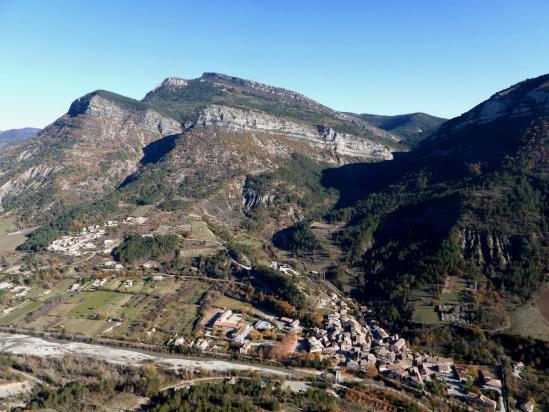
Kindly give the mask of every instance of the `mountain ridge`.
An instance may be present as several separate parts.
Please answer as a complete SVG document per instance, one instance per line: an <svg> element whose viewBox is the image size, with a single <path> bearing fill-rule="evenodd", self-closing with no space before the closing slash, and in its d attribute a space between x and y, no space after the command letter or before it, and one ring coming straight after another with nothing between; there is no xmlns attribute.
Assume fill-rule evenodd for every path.
<svg viewBox="0 0 549 412"><path fill-rule="evenodd" d="M366 114L350 114L360 118L380 128L402 137L405 142L413 146L422 140L427 138L444 123L446 119L420 112L411 113L391 116L386 115Z"/></svg>
<svg viewBox="0 0 549 412"><path fill-rule="evenodd" d="M341 114L297 93L252 81L214 73L205 73L201 78L188 80L177 78L167 78L145 96L141 101L103 90L96 90L77 99L70 105L68 112L43 130L33 139L0 155L0 201L4 210L19 210L22 221L36 219L36 205L42 204L46 212L41 219L46 219L61 203L70 206L104 194L115 189L148 166L150 159L160 163L170 150L176 149L178 140L190 139L200 146L206 142L220 148L225 146L226 142L211 140L210 131L223 130L218 138L232 140L231 147L237 153L247 153L252 146L263 153L263 157L246 157L252 163L239 169L244 174L258 169L275 168L295 152L336 165L360 160L377 161L391 158L393 151L405 149L399 144L399 139L387 132ZM206 156L206 150L192 150L194 156ZM223 156L219 153L218 160L224 165ZM146 156L154 147L155 154ZM209 137L205 139L197 137L202 134ZM195 173L189 168L188 173Z"/></svg>

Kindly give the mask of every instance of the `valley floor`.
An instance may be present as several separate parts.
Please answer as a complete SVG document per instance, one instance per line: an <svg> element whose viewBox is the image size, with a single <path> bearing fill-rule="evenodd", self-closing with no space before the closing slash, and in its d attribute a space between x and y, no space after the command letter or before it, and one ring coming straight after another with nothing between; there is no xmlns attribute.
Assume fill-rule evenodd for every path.
<svg viewBox="0 0 549 412"><path fill-rule="evenodd" d="M56 341L25 335L16 334L0 333L0 352L22 355L28 355L42 357L62 357L68 355L84 356L117 364L135 366L143 366L149 363L155 363L160 366L172 369L184 369L195 370L202 369L208 371L224 372L237 371L247 371L284 376L303 376L303 374L288 369L260 366L229 361L194 358L187 358L179 356L110 347L102 345L95 345L78 342Z"/></svg>

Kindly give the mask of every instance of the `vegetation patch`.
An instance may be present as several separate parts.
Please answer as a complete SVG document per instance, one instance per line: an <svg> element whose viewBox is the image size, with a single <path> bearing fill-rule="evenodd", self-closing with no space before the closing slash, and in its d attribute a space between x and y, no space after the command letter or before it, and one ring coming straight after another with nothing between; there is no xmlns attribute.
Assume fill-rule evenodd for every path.
<svg viewBox="0 0 549 412"><path fill-rule="evenodd" d="M113 256L119 261L124 262L132 262L139 259L160 257L170 252L174 252L178 244L178 239L177 235L155 235L150 237L146 237L139 235L130 235L118 246L117 246L113 252Z"/></svg>
<svg viewBox="0 0 549 412"><path fill-rule="evenodd" d="M273 237L273 244L279 248L290 251L295 254L310 253L317 251L321 248L321 245L315 234L311 229L308 221L300 222L292 226L277 233Z"/></svg>

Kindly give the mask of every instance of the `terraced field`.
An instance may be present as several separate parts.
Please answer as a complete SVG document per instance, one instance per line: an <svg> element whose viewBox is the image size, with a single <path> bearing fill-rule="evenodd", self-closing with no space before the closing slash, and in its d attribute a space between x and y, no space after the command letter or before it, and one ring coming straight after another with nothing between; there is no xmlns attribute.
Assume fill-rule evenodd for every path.
<svg viewBox="0 0 549 412"><path fill-rule="evenodd" d="M539 308L533 303L529 303L515 310L511 315L512 325L509 332L525 336L536 338L543 340L549 341L549 322L542 315Z"/></svg>
<svg viewBox="0 0 549 412"><path fill-rule="evenodd" d="M69 288L74 283L74 279L62 279L44 295L44 287L33 287L27 295L26 301L22 301L16 309L0 318L0 325L14 325L20 327L46 331L52 331L91 336L103 335L117 338L163 344L176 333L185 336L190 336L199 318L199 303L203 295L210 287L209 283L196 280L183 280L167 278L155 280L134 279L131 287L126 287L123 279L113 279L99 290L95 289L91 280L84 284L75 292L70 292Z"/></svg>

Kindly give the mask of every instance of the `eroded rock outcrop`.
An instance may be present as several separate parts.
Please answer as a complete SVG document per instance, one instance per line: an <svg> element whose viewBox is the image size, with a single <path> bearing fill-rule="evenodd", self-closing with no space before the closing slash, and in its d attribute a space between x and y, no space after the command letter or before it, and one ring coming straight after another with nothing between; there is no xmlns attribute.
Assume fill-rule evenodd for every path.
<svg viewBox="0 0 549 412"><path fill-rule="evenodd" d="M511 261L511 244L508 238L499 233L483 231L482 232L472 228L467 228L462 230L461 234L462 244L462 251L465 258L472 259L479 265L492 264L497 266L504 267Z"/></svg>
<svg viewBox="0 0 549 412"><path fill-rule="evenodd" d="M196 127L222 129L234 132L242 132L265 133L284 136L296 140L307 142L310 146L323 150L328 150L339 156L346 156L359 159L376 160L385 160L392 159L392 153L388 147L363 138L344 133L340 133L330 128L320 125L316 129L310 126L287 120L281 117L272 116L256 110L237 108L219 105L211 105L202 110L196 122Z"/></svg>

